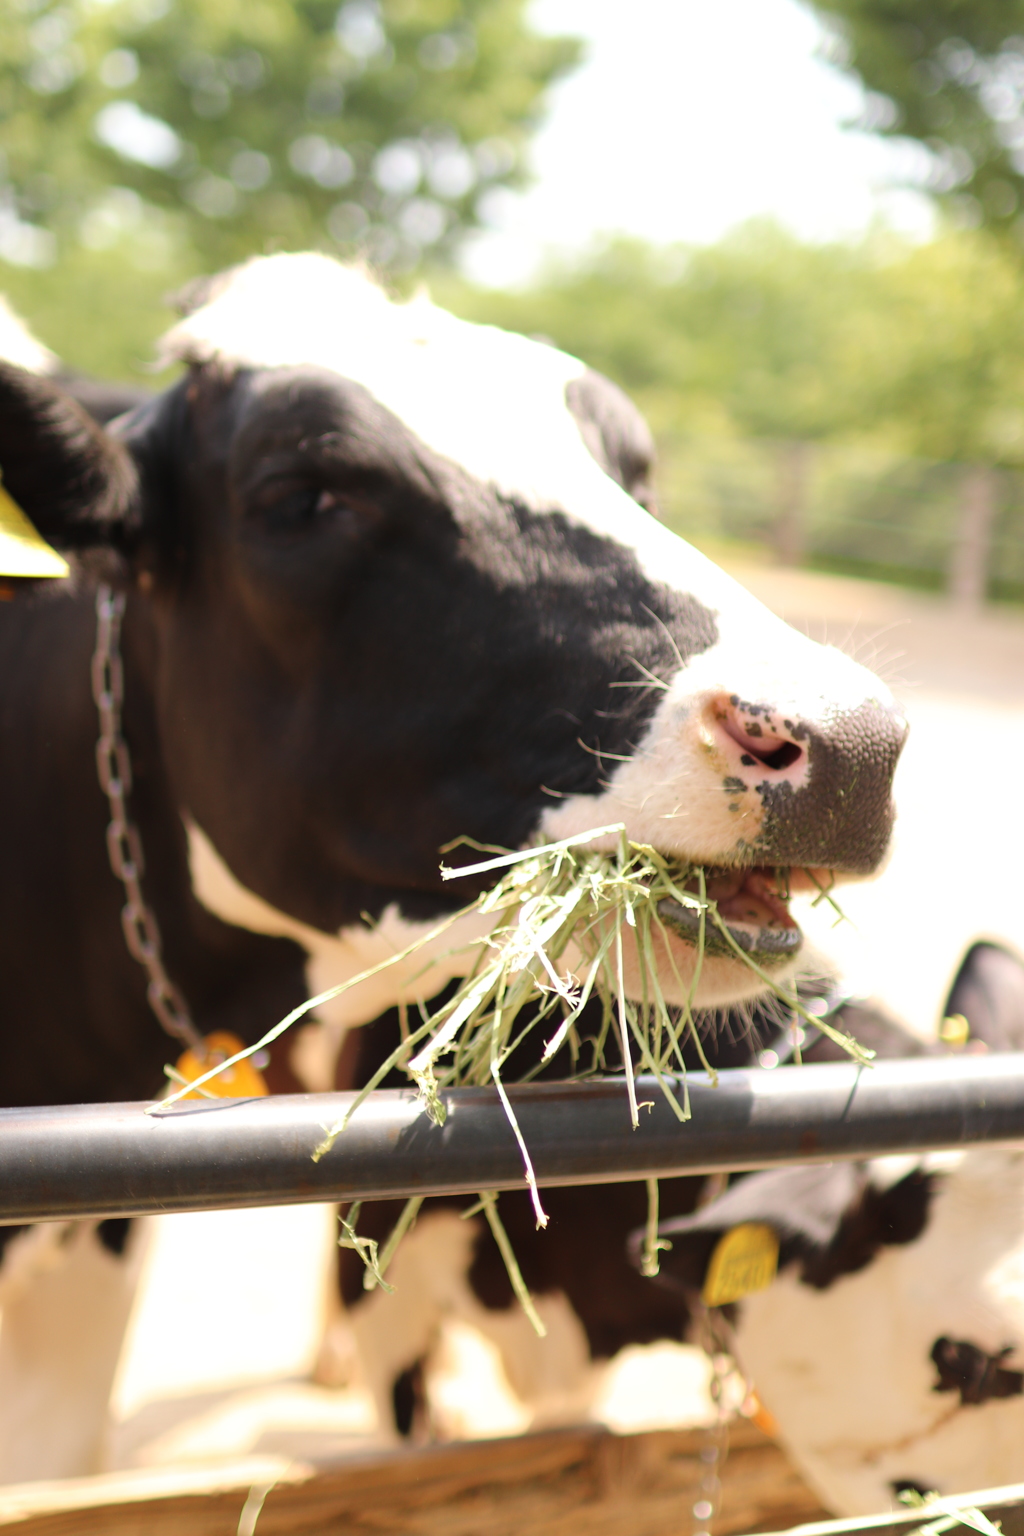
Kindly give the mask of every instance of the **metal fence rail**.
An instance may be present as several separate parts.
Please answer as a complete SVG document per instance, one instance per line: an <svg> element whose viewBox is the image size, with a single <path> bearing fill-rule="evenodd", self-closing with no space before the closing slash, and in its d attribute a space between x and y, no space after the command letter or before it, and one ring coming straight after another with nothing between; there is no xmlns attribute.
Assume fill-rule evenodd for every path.
<svg viewBox="0 0 1024 1536"><path fill-rule="evenodd" d="M443 1128L428 1122L412 1092L377 1092L362 1105L332 1151L315 1163L311 1154L354 1096L341 1094L188 1102L150 1116L139 1103L0 1110L0 1224L69 1217L121 1215L523 1187L522 1162L501 1105L490 1089L464 1089L443 1095L449 1112ZM680 1125L652 1078L638 1079L639 1098L648 1101L638 1131L630 1128L623 1080L512 1088L516 1113L542 1185L580 1184L763 1167L1024 1140L1024 1053L884 1062L865 1070L844 1063L722 1072L716 1090L702 1074L689 1077L692 1120Z"/></svg>
<svg viewBox="0 0 1024 1536"><path fill-rule="evenodd" d="M721 438L664 433L659 438L660 499L666 520L685 537L726 538L768 545L785 565L812 564L919 586L942 588L961 600L977 605L988 594L1020 602L1024 596L1024 473L985 463L954 463L910 457L881 448L851 442Z"/></svg>

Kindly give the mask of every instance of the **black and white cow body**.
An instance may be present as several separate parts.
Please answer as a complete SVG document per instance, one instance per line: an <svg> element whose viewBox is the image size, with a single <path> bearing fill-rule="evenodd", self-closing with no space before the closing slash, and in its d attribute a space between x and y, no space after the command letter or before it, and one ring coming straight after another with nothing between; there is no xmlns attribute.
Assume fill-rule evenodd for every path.
<svg viewBox="0 0 1024 1536"><path fill-rule="evenodd" d="M661 1231L673 1246L662 1256L663 1279L690 1295L700 1291L713 1247L724 1233L743 1222L773 1226L780 1241L780 1274L770 1287L735 1304L733 1320L737 1356L779 1426L779 1439L828 1507L850 1516L884 1510L903 1488L951 1493L1020 1482L1024 1475L1024 1146L879 1160L863 1166L841 1165L775 1171L749 1176L699 1213L666 1221ZM972 946L960 969L946 1006L971 1022L971 1049L1018 1050L1024 1035L1024 964L1005 948L986 942Z"/></svg>
<svg viewBox="0 0 1024 1536"><path fill-rule="evenodd" d="M123 947L120 888L106 864L107 807L95 780L96 717L89 682L97 572L126 590L124 730L133 760L132 812L146 853L145 892L160 923L167 967L203 1032L226 1026L250 1041L298 1001L389 957L474 893L441 884L438 850L460 836L510 847L624 821L631 837L716 868L721 912L782 977L794 968L793 926L775 886L778 868L869 875L884 857L892 823L891 780L906 728L883 684L849 658L794 633L644 510L650 439L628 404L575 360L541 344L456 320L422 301L394 305L362 275L319 256L261 258L218 281L167 340L167 355L189 364L182 380L105 432L47 378L0 368L0 461L5 485L52 544L81 555L83 575L0 611L0 811L5 859L0 894L0 972L5 980L4 1103L136 1099L154 1093L173 1049L147 1008L144 973ZM477 919L436 941L428 975L422 956L341 997L320 1015L335 1038L403 997L432 994L469 964L484 927ZM714 1007L751 995L752 973L731 958L707 957L697 1002ZM297 1050L303 1082L328 1087L334 1060ZM694 953L684 933L671 946L685 986Z"/></svg>
<svg viewBox="0 0 1024 1536"><path fill-rule="evenodd" d="M1024 1467L1024 1152L992 1149L941 1157L881 1160L863 1167L810 1168L753 1176L696 1216L663 1227L673 1247L663 1258L664 1272L698 1288L717 1238L742 1221L773 1225L780 1236L782 1271L770 1287L735 1304L735 1352L777 1425L779 1439L824 1502L837 1513L864 1514L885 1510L903 1488L950 1493L1019 1482Z"/></svg>

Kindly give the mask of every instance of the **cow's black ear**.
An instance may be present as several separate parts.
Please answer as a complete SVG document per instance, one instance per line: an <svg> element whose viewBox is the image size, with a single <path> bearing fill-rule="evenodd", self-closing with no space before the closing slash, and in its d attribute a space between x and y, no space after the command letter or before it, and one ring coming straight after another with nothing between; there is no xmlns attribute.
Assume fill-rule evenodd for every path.
<svg viewBox="0 0 1024 1536"><path fill-rule="evenodd" d="M1018 957L1003 947L989 942L978 942L971 946L958 971L944 1009L945 1016L958 1015L967 1019L970 1029L969 1044L975 1042L995 1051L1018 1051L1024 1049L1024 965Z"/></svg>
<svg viewBox="0 0 1024 1536"><path fill-rule="evenodd" d="M0 361L0 474L6 489L47 541L65 551L111 548L122 552L130 549L138 522L138 481L133 461L123 445L107 433L71 396L53 381Z"/></svg>
<svg viewBox="0 0 1024 1536"><path fill-rule="evenodd" d="M804 1255L801 1276L802 1282L816 1289L827 1289L839 1276L855 1273L865 1268L883 1247L910 1243L920 1237L926 1225L935 1177L919 1167L895 1183L880 1188L869 1182L863 1188L856 1199L844 1209L832 1239L826 1247L811 1250Z"/></svg>
<svg viewBox="0 0 1024 1536"><path fill-rule="evenodd" d="M592 370L588 370L567 384L565 393L566 403L592 456L611 478L648 511L657 516L653 479L656 452L653 436L642 414L628 397L606 377Z"/></svg>

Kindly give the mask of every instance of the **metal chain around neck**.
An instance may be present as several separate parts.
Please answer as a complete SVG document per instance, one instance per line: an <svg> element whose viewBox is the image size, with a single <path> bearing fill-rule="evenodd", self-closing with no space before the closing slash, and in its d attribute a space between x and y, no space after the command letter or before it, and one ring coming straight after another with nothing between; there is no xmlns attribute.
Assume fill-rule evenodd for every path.
<svg viewBox="0 0 1024 1536"><path fill-rule="evenodd" d="M95 748L99 784L107 798L111 817L106 833L108 855L114 875L121 881L127 899L120 916L127 950L148 974L147 1001L165 1032L192 1048L202 1050L202 1038L191 1017L186 1000L170 980L163 965L161 935L155 915L145 901L141 886L144 864L140 833L128 817L127 800L132 787L131 758L121 727L124 676L120 648L120 631L126 600L123 593L114 593L108 585L99 585L96 598L97 632L91 667L92 694L99 716L99 737Z"/></svg>

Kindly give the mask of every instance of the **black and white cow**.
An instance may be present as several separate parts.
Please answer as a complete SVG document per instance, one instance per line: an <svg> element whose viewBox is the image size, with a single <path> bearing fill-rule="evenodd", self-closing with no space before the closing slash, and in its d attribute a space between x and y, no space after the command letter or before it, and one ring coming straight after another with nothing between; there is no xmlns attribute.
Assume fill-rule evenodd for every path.
<svg viewBox="0 0 1024 1536"><path fill-rule="evenodd" d="M146 853L145 889L162 929L166 965L203 1031L225 1026L250 1040L298 1000L391 955L471 892L441 884L437 850L460 835L509 847L623 821L632 837L715 868L721 912L781 976L796 966L799 935L779 893L778 871L811 868L864 877L883 861L892 826L891 781L906 725L883 684L844 655L797 635L642 508L650 443L641 421L611 385L554 348L455 319L422 300L396 305L362 274L317 255L260 258L214 281L165 342L165 357L187 365L179 382L105 432L49 379L13 368L0 369L0 464L5 484L49 541L83 561L76 580L0 610L0 811L5 858L0 893L0 968L5 988L3 1101L8 1104L139 1098L158 1088L169 1045L147 1007L144 974L123 945L120 888L106 866L106 805L95 781L96 717L90 694L97 572L126 590L124 727L133 762L132 807ZM437 942L429 975L421 957L344 996L321 1016L336 1040L407 993L432 993L468 964L479 920ZM96 1441L43 1427L67 1366L62 1339L35 1378L50 1385L10 1428L48 1447L34 1474L86 1471ZM697 1001L722 1006L751 993L751 972L729 957L708 957ZM23 1374L46 1353L46 1334L33 1317L21 1337L9 1310L0 1339L0 1402L5 1349ZM113 1369L118 1322L98 1331L80 1314L75 1331L93 1384ZM306 1035L293 1055L308 1085L327 1085L334 1062L314 1045ZM694 953L683 932L670 942L685 985ZM71 1329L75 1296L60 1303Z"/></svg>
<svg viewBox="0 0 1024 1536"><path fill-rule="evenodd" d="M834 1512L851 1515L885 1510L903 1488L951 1493L1024 1481L1024 1150L1023 1146L769 1172L749 1176L696 1215L667 1220L661 1230L672 1246L662 1257L662 1283L676 1281L685 1297L701 1290L712 1249L724 1232L751 1220L773 1226L780 1240L780 1274L770 1287L735 1304L733 1324L737 1354L778 1426L778 1437L807 1481ZM1005 947L985 942L973 947L961 966L946 1007L967 1017L975 1049L1018 1050L1024 1037L1024 964Z"/></svg>

